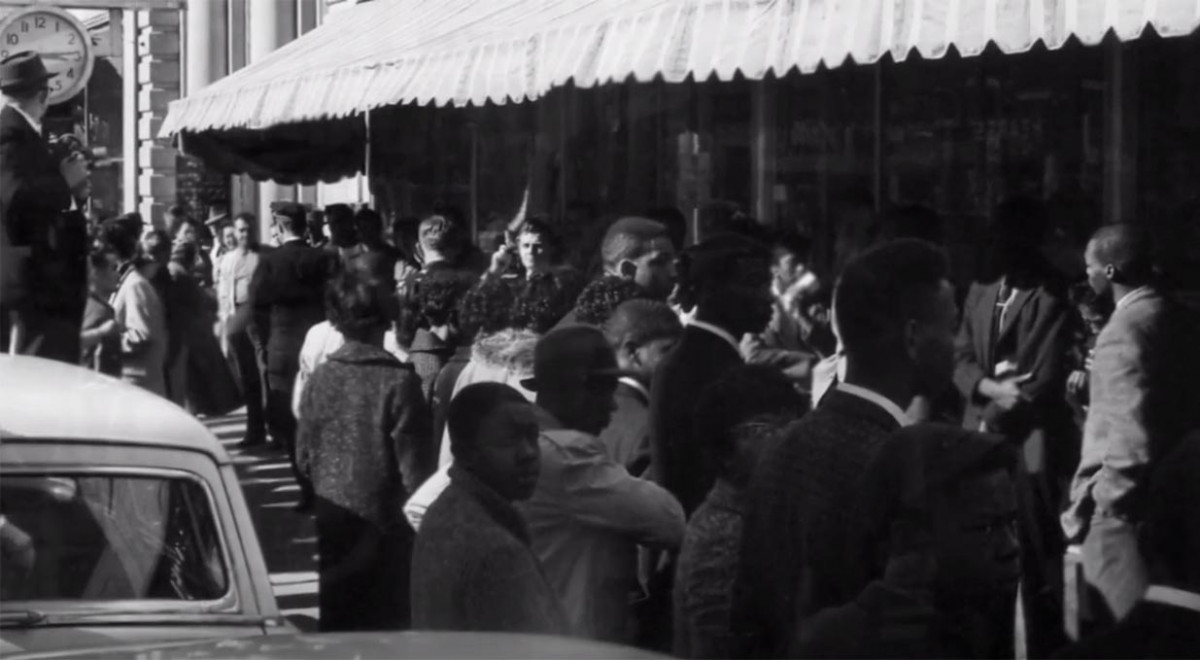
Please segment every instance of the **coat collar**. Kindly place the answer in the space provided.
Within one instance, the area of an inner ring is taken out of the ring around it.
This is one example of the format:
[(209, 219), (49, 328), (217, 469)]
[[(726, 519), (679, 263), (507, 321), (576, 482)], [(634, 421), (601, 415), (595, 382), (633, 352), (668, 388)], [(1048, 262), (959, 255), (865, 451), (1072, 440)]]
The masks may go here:
[(721, 339), (726, 343), (740, 356), (741, 352), (740, 346), (738, 340), (729, 332), (724, 329), (696, 318), (690, 321), (687, 327), (697, 329), (710, 334)]
[(1121, 310), (1144, 299), (1155, 296), (1157, 292), (1153, 287), (1146, 285), (1133, 290), (1128, 293), (1115, 303), (1115, 310)]
[(492, 488), (477, 478), (467, 470), (456, 463), (449, 468), (448, 474), (452, 484), (460, 488), (479, 504), (492, 519), (511, 533), (527, 546), (531, 545), (531, 538), (524, 518), (511, 502), (506, 500)]
[(381, 347), (375, 346), (352, 340), (347, 340), (345, 344), (330, 355), (328, 360), (349, 364), (380, 364), (392, 366), (402, 366), (400, 362), (390, 353)]
[(893, 432), (899, 429), (900, 425), (895, 417), (881, 406), (866, 399), (846, 392), (834, 387), (821, 400), (818, 406), (818, 410), (827, 409), (833, 412), (860, 419), (864, 419), (888, 432)]
[(649, 391), (645, 385), (631, 377), (621, 377), (618, 382), (618, 396), (624, 396), (636, 399), (643, 404), (648, 405), (650, 397)]

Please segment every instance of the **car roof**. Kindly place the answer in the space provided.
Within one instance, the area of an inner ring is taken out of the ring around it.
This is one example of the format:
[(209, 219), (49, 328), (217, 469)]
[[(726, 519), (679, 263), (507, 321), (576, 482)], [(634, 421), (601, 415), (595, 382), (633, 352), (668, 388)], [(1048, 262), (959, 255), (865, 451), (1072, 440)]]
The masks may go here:
[(106, 442), (187, 449), (209, 454), (220, 462), (228, 462), (228, 455), (206, 427), (193, 416), (165, 398), (133, 385), (75, 365), (40, 358), (0, 354), (0, 439), (49, 439), (66, 442)]
[(107, 658), (138, 658), (152, 655), (163, 660), (205, 660), (210, 659), (235, 660), (239, 658), (305, 660), (357, 657), (362, 658), (484, 659), (505, 658), (511, 659), (550, 658), (586, 660), (653, 659), (668, 657), (635, 648), (572, 638), (526, 634), (407, 631), (402, 632), (283, 634), (202, 641), (190, 643), (144, 644), (25, 656), (31, 658), (71, 658), (77, 660)]

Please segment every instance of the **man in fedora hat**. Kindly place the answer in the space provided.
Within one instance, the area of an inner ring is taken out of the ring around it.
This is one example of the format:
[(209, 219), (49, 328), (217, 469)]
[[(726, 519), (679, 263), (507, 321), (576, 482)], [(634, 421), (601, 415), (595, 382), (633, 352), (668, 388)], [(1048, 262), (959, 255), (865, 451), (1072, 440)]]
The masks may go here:
[(620, 369), (604, 332), (589, 326), (576, 325), (553, 330), (540, 340), (535, 349), (534, 378), (522, 381), (522, 386), (537, 393), (537, 404), (545, 411), (540, 436), (541, 472), (533, 496), (521, 506), (529, 527), (533, 548), (541, 560), (547, 578), (561, 599), (574, 635), (605, 641), (632, 644), (636, 633), (634, 611), (629, 598), (630, 587), (638, 584), (638, 545), (667, 551), (679, 548), (685, 529), (684, 509), (671, 493), (653, 482), (631, 476), (625, 468), (613, 460), (598, 436), (610, 422), (619, 377), (631, 373)]
[(23, 51), (0, 60), (0, 172), (0, 224), (3, 228), (6, 247), (3, 283), (0, 289), (0, 330), (5, 350), (24, 352), (72, 363), (79, 362), (82, 315), (86, 297), (86, 228), (78, 207), (72, 191), (87, 189), (80, 184), (87, 179), (86, 161), (73, 149), (54, 150), (46, 138), (42, 124), (49, 105), (49, 80), (53, 78), (36, 52)]

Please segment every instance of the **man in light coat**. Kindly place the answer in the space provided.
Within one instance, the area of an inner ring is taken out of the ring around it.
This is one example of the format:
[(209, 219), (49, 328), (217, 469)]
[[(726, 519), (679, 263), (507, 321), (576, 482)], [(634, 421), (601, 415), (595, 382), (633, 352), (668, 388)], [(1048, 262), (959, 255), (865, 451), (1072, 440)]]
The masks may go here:
[(1090, 405), (1085, 423), (1081, 460), (1071, 486), (1070, 506), (1061, 519), (1068, 540), (1082, 541), (1082, 565), (1086, 582), (1101, 595), (1109, 614), (1117, 620), (1124, 618), (1145, 592), (1149, 580), (1137, 545), (1136, 528), (1144, 520), (1146, 481), (1158, 462), (1189, 430), (1195, 428), (1200, 407), (1194, 383), (1197, 367), (1196, 330), (1181, 308), (1154, 286), (1151, 241), (1143, 227), (1115, 225), (1098, 229), (1085, 253), (1089, 282), (1098, 293), (1112, 295), (1116, 303), (1115, 311), (1098, 337), (1090, 371)]
[(632, 477), (624, 467), (613, 460), (598, 435), (609, 422), (620, 370), (603, 332), (587, 326), (573, 326), (553, 331), (540, 340), (535, 350), (534, 377), (521, 384), (537, 393), (539, 406), (547, 413), (540, 425), (541, 474), (532, 498), (521, 507), (530, 530), (532, 545), (563, 605), (574, 634), (592, 639), (627, 644), (634, 642), (636, 627), (629, 594), (638, 584), (637, 546), (668, 550), (678, 549), (686, 527), (682, 506), (669, 492), (651, 481)]

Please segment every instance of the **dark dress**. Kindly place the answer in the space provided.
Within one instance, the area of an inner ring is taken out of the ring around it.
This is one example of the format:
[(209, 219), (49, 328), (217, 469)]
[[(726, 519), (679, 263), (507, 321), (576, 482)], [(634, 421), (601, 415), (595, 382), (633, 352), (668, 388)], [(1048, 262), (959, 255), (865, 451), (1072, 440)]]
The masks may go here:
[(301, 471), (314, 484), (318, 544), (320, 625), (322, 631), (407, 629), (410, 619), (408, 580), (413, 534), (402, 515), (401, 506), (432, 471), (433, 457), (427, 405), (421, 395), (418, 379), (410, 366), (402, 364), (380, 347), (350, 341), (318, 367), (302, 392), (302, 421), (297, 442), (297, 458)]

